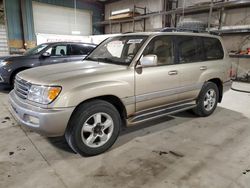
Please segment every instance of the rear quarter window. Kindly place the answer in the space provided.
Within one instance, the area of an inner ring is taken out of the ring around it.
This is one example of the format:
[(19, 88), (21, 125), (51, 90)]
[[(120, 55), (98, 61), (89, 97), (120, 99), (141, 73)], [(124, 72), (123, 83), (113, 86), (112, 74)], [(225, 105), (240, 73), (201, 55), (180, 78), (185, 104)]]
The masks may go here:
[(223, 59), (224, 57), (224, 53), (223, 48), (221, 44), (220, 40), (219, 40), (216, 38), (205, 38), (204, 36), (203, 40), (204, 44), (204, 48), (205, 58), (207, 60), (216, 60)]

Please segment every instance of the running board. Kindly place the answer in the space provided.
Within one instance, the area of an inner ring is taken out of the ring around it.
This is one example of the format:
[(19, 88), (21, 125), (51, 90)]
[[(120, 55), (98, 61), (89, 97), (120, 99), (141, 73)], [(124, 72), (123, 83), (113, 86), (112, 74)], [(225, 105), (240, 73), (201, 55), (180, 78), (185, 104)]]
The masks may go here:
[(143, 113), (140, 113), (134, 116), (130, 117), (127, 121), (127, 125), (129, 126), (151, 120), (166, 116), (168, 115), (177, 113), (183, 111), (191, 109), (196, 107), (196, 104), (194, 104), (186, 103), (181, 105), (175, 106), (170, 106), (163, 108), (155, 110), (147, 111)]

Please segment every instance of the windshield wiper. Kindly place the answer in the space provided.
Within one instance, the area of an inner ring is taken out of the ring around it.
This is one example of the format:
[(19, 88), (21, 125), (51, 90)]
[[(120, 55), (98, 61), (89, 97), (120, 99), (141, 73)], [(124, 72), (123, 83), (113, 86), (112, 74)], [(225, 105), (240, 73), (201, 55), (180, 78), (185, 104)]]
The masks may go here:
[(109, 58), (97, 58), (99, 62), (100, 61), (113, 63), (120, 63), (120, 62), (113, 60)]
[(112, 59), (108, 58), (97, 58), (89, 57), (87, 58), (86, 59), (86, 60), (90, 60), (94, 61), (103, 62), (117, 64), (124, 64), (122, 62), (116, 61)]
[(99, 61), (98, 58), (87, 57), (87, 58), (83, 60), (86, 60), (95, 61)]

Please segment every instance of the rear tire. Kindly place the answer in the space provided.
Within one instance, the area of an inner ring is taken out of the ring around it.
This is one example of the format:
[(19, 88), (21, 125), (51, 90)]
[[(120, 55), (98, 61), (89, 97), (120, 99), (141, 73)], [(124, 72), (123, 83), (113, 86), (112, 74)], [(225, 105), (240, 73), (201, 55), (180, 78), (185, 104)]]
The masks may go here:
[(197, 115), (201, 117), (205, 117), (211, 115), (214, 111), (216, 109), (219, 97), (219, 92), (218, 88), (216, 84), (212, 82), (206, 82), (203, 86), (202, 90), (201, 91), (197, 100), (197, 104), (196, 108), (193, 109), (193, 112)]
[(92, 156), (97, 155), (106, 151), (113, 145), (117, 138), (119, 134), (121, 125), (121, 120), (120, 115), (116, 108), (111, 104), (105, 101), (101, 100), (94, 100), (81, 104), (76, 110), (73, 114), (69, 122), (69, 124), (65, 134), (65, 137), (68, 143), (72, 150), (79, 154), (83, 156)]

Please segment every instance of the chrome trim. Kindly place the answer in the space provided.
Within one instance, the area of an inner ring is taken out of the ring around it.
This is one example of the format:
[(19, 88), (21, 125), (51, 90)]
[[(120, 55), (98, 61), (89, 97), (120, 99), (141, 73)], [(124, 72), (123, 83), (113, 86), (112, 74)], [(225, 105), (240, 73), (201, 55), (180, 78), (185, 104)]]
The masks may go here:
[(178, 107), (183, 107), (181, 106), (186, 105), (194, 106), (196, 105), (195, 101), (190, 101), (192, 102), (182, 103), (174, 105), (171, 106), (171, 105), (164, 107), (166, 108), (161, 108), (157, 110), (154, 111), (154, 110), (148, 112), (142, 113), (137, 113), (139, 114), (135, 116), (137, 117), (135, 118), (142, 117), (152, 114), (157, 113), (159, 113), (167, 109), (172, 109)]
[(26, 98), (27, 100), (29, 89), (31, 86), (32, 85), (28, 82), (20, 78), (21, 77), (16, 76), (16, 77), (14, 85), (14, 90), (17, 96), (25, 100)]
[(136, 102), (141, 102), (154, 99), (168, 96), (177, 94), (182, 93), (199, 89), (201, 89), (203, 85), (203, 83), (199, 83), (199, 84), (190, 85), (188, 86), (184, 86), (176, 88), (165, 90), (149, 93), (141, 95), (136, 96)]
[(196, 105), (195, 101), (193, 101), (191, 102), (179, 104), (175, 106), (166, 106), (165, 108), (161, 108), (157, 110), (153, 111), (151, 111), (141, 114), (135, 115), (127, 119), (127, 125), (129, 126), (151, 120), (165, 116), (173, 114), (190, 109), (191, 109), (197, 106)]
[(176, 88), (165, 90), (149, 93), (141, 95), (128, 97), (122, 99), (122, 101), (124, 104), (125, 105), (129, 105), (134, 104), (140, 102), (146, 101), (154, 99), (168, 96), (177, 94), (182, 93), (199, 89), (201, 89), (203, 85), (203, 83), (199, 83), (199, 84), (190, 85), (188, 86), (184, 86)]

